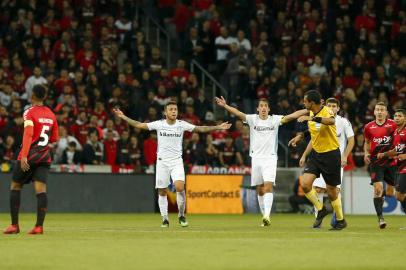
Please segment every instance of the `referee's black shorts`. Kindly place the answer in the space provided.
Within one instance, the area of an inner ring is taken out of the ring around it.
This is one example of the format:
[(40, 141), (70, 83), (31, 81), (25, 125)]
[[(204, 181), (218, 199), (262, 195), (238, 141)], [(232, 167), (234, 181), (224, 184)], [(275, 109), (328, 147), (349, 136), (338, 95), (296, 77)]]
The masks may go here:
[(305, 166), (304, 173), (314, 174), (317, 178), (320, 177), (320, 173), (322, 175), (327, 185), (336, 186), (341, 184), (341, 157), (340, 150), (336, 149), (328, 152), (320, 153), (315, 152), (317, 151), (312, 150), (309, 156)]

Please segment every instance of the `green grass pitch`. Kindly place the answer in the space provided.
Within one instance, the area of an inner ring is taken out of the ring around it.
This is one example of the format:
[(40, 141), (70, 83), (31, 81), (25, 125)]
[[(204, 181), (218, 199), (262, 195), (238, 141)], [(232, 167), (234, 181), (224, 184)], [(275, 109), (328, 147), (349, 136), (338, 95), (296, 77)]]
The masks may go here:
[[(406, 216), (387, 216), (388, 227), (384, 230), (379, 230), (374, 216), (347, 216), (349, 227), (343, 231), (328, 231), (329, 215), (325, 221), (321, 230), (309, 229), (314, 217), (310, 215), (297, 215), (277, 214), (272, 216), (272, 226), (266, 228), (260, 227), (260, 217), (256, 215), (188, 215), (190, 227), (182, 228), (178, 225), (176, 216), (171, 216), (171, 225), (169, 229), (160, 228), (160, 218), (158, 214), (56, 214), (50, 213), (46, 220), (45, 235), (33, 236), (25, 234), (32, 226), (35, 218), (34, 214), (21, 214), (21, 223), (22, 232), (18, 235), (0, 235), (0, 269), (60, 270), (69, 269), (176, 269), (201, 270), (224, 269), (236, 270), (243, 269), (358, 269), (406, 269), (406, 229), (399, 229), (406, 226)], [(0, 228), (8, 226), (8, 215), (0, 214)]]

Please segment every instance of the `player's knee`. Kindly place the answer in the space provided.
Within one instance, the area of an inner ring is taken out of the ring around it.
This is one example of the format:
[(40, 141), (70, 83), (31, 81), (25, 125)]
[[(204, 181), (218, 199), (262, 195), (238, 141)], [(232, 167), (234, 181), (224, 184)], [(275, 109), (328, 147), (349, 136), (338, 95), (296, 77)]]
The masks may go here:
[(401, 202), (405, 199), (406, 195), (406, 194), (401, 193), (397, 192), (399, 193), (396, 193), (396, 199), (400, 202)]
[(10, 189), (13, 190), (21, 190), (22, 188), (22, 184), (12, 181)]
[(311, 191), (312, 190), (312, 186), (310, 184), (302, 183), (301, 182), (301, 186), (304, 192), (307, 193)]
[(374, 190), (374, 196), (377, 197), (381, 197), (383, 194), (383, 189), (380, 187), (375, 187)]
[(322, 188), (318, 187), (315, 187), (316, 192), (319, 193), (325, 193), (326, 190)]
[(166, 196), (167, 194), (167, 189), (159, 189), (158, 192), (160, 196)]
[(385, 193), (386, 196), (394, 196), (394, 192), (395, 194), (394, 189), (391, 185), (390, 187), (387, 187)]
[(269, 193), (273, 191), (273, 186), (272, 182), (266, 182), (264, 185), (263, 189), (264, 193)]

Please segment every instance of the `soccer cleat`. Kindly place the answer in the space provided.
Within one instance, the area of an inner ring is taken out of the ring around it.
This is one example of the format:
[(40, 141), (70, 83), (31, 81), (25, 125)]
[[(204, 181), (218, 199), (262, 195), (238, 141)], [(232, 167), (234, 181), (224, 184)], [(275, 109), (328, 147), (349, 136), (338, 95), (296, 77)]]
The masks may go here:
[(262, 222), (261, 227), (265, 227), (270, 226), (270, 219), (269, 217), (265, 217), (265, 215), (262, 219)]
[(169, 226), (169, 222), (166, 218), (165, 221), (164, 219), (161, 225), (161, 228), (168, 228)]
[(337, 223), (336, 214), (335, 212), (334, 212), (330, 222), (331, 227), (335, 227), (336, 223)]
[(32, 230), (27, 233), (31, 235), (39, 234), (43, 234), (43, 227), (41, 226), (35, 226)]
[(183, 227), (188, 227), (189, 224), (188, 223), (186, 220), (187, 219), (183, 216), (182, 216), (177, 220), (179, 220), (179, 224)]
[(334, 227), (333, 225), (331, 229), (330, 227), (330, 230), (341, 230), (347, 227), (347, 221), (346, 223), (345, 219), (341, 220), (337, 220)]
[(324, 217), (328, 215), (327, 209), (326, 209), (324, 205), (323, 204), (323, 208), (320, 210), (318, 212), (316, 219), (313, 224), (313, 228), (319, 228), (321, 225)]
[(387, 225), (387, 224), (384, 219), (385, 218), (379, 218), (379, 228), (381, 229), (385, 229)]
[(3, 233), (6, 234), (18, 234), (20, 231), (19, 225), (14, 225), (12, 224), (10, 225), (5, 229)]

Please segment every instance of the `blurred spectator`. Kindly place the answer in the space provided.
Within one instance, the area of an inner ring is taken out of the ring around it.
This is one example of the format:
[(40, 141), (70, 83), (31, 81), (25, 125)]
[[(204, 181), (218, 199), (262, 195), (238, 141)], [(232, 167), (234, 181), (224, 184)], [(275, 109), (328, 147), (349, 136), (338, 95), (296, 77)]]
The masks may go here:
[(33, 69), (33, 75), (28, 78), (25, 84), (25, 95), (22, 97), (28, 101), (30, 101), (31, 100), (32, 90), (35, 85), (40, 84), (46, 85), (47, 84), (47, 80), (42, 76), (42, 72), (40, 66), (39, 68), (38, 66)]
[(82, 162), (85, 164), (97, 165), (101, 165), (104, 164), (105, 160), (104, 151), (104, 145), (99, 141), (99, 137), (97, 131), (92, 131), (89, 135), (89, 139), (87, 143), (84, 145), (83, 149), (83, 153)]
[(6, 163), (9, 164), (13, 161), (15, 153), (17, 149), (17, 144), (16, 146), (15, 139), (11, 136), (9, 135), (5, 137), (4, 141), (3, 141), (0, 136), (0, 164)]
[(241, 135), (236, 138), (235, 141), (236, 150), (240, 153), (243, 160), (243, 164), (248, 166), (251, 164), (250, 151), (250, 131), (249, 126), (245, 125), (242, 128), (242, 130)]
[(219, 161), (218, 158), (219, 152), (217, 148), (213, 143), (213, 138), (211, 134), (207, 134), (206, 138), (205, 153), (204, 158), (205, 156), (205, 164), (209, 165), (210, 166), (217, 166), (219, 165)]
[(225, 142), (220, 148), (219, 155), (219, 159), (221, 166), (226, 167), (227, 167), (235, 165), (244, 165), (243, 160), (240, 152), (238, 152), (236, 147), (235, 146), (233, 138), (229, 135), (225, 138)]
[(61, 125), (59, 127), (59, 139), (55, 147), (55, 152), (54, 161), (57, 163), (64, 163), (62, 162), (63, 156), (63, 154), (66, 148), (68, 147), (69, 143), (74, 142), (75, 144), (75, 148), (77, 151), (81, 151), (82, 147), (78, 140), (73, 136), (69, 135), (65, 126)]
[(183, 151), (185, 152), (184, 157), (185, 163), (195, 165), (205, 165), (205, 148), (204, 144), (200, 141), (200, 135), (197, 133), (193, 133), (189, 142), (186, 146), (185, 150)]
[(130, 164), (134, 166), (134, 170), (136, 173), (140, 173), (143, 172), (143, 168), (142, 167), (143, 163), (144, 163), (142, 159), (143, 155), (142, 149), (137, 137), (135, 136), (131, 136), (129, 146)]
[(358, 134), (356, 136), (355, 144), (352, 153), (353, 160), (357, 168), (363, 168), (365, 167), (364, 156), (365, 151), (364, 150), (364, 137), (362, 133)]
[(114, 133), (113, 130), (107, 130), (105, 134), (106, 136), (103, 142), (104, 149), (105, 163), (110, 165), (114, 165), (116, 164), (117, 156), (117, 143), (114, 137)]
[(68, 145), (65, 150), (64, 150), (62, 155), (61, 162), (63, 164), (77, 164), (81, 163), (82, 158), (81, 153), (81, 151), (76, 147), (77, 145), (75, 141), (70, 141)]
[(308, 208), (312, 209), (312, 205), (310, 201), (305, 197), (304, 192), (300, 183), (301, 183), (302, 179), (302, 176), (298, 176), (300, 177), (296, 180), (293, 190), (293, 196), (292, 194), (289, 198), (289, 202), (292, 208), (292, 212), (297, 213), (301, 211), (300, 208), (301, 205), (305, 205), (309, 206)]
[(157, 156), (157, 136), (155, 132), (150, 132), (149, 137), (148, 139), (144, 140), (143, 147), (143, 151), (145, 162), (148, 167), (146, 171), (146, 173), (154, 173), (155, 171), (154, 166), (156, 162)]

